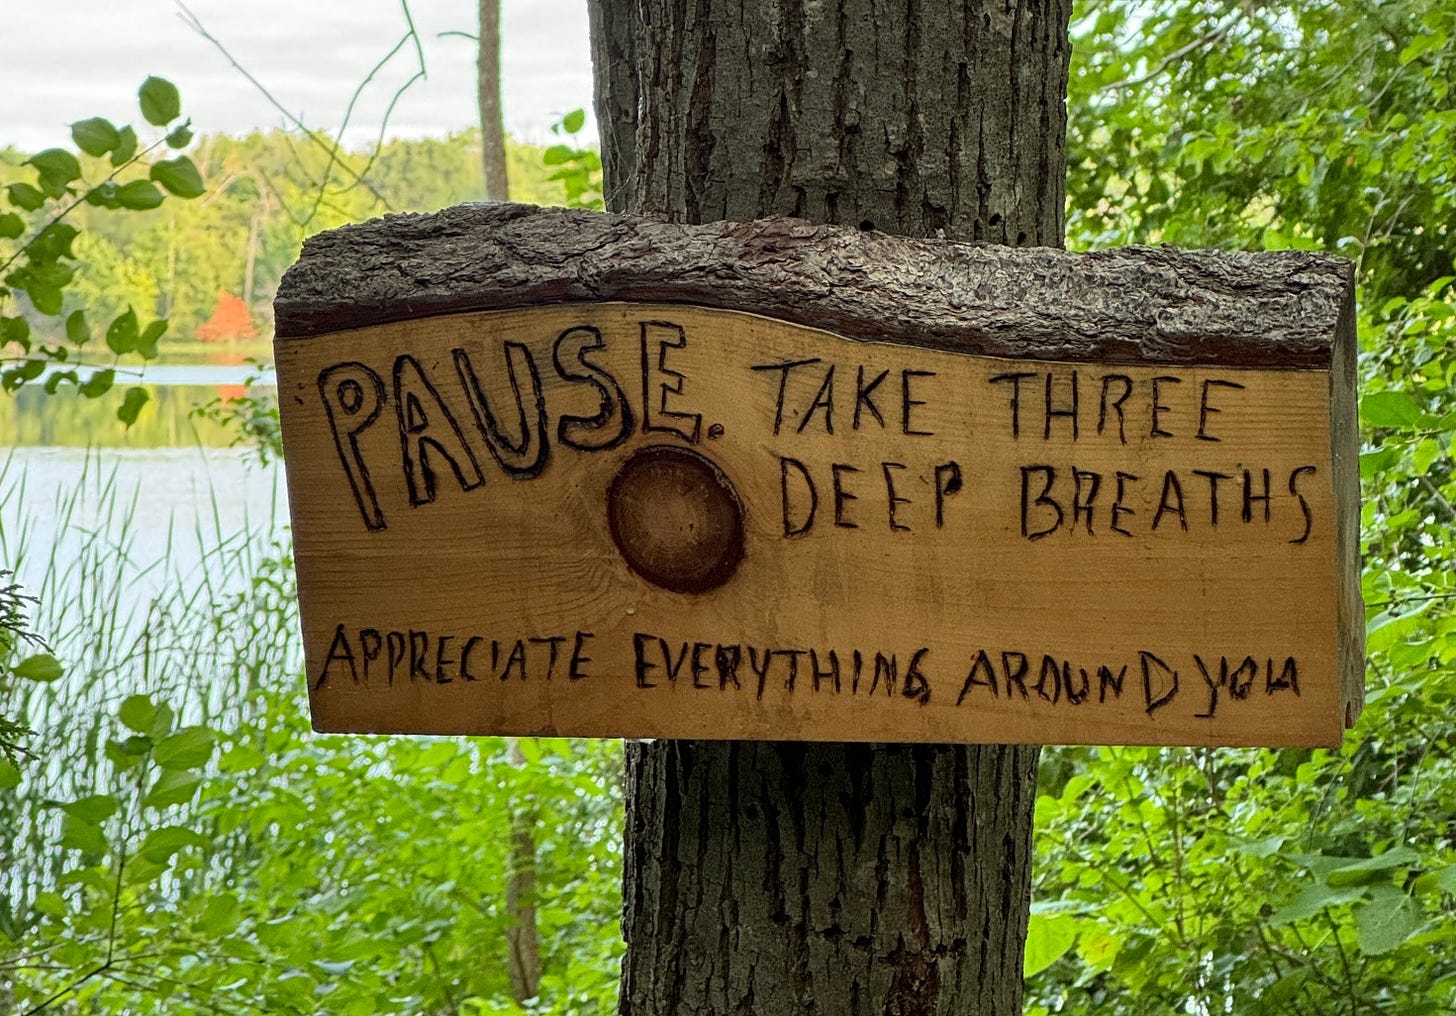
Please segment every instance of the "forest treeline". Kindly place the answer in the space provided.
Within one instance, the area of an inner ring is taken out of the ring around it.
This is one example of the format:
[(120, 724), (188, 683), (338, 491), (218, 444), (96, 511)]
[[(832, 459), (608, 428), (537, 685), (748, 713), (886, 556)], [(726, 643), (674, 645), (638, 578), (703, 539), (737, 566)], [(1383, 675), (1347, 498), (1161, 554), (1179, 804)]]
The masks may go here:
[[(170, 328), (160, 347), (200, 338), (221, 341), (271, 337), (272, 300), (283, 272), (296, 260), (303, 240), (316, 232), (394, 211), (428, 211), (484, 197), (480, 134), (474, 129), (446, 137), (392, 140), (373, 150), (342, 152), (336, 158), (298, 134), (279, 130), (237, 137), (219, 134), (199, 137), (188, 152), (208, 187), (203, 197), (123, 214), (83, 204), (72, 213), (71, 222), (81, 229), (73, 248), (82, 269), (67, 291), (67, 309), (84, 307), (92, 320), (110, 321), (131, 306), (142, 319), (170, 318)], [(538, 204), (563, 204), (567, 190), (542, 161), (546, 148), (507, 140), (508, 174), (513, 199)], [(0, 187), (34, 178), (29, 153), (0, 147)], [(61, 323), (36, 314), (30, 325), (41, 337)], [(82, 157), (91, 177), (105, 177), (105, 159)]]

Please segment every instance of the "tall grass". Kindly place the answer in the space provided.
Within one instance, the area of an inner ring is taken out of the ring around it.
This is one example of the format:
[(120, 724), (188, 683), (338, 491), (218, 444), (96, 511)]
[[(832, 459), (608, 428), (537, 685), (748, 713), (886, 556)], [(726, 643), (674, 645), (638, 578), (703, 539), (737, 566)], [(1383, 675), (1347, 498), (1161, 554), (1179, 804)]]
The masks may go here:
[[(143, 494), (145, 484), (161, 482), (157, 475), (127, 478), (116, 452), (84, 454), (75, 481), (54, 490), (39, 489), (23, 453), (11, 452), (0, 464), (0, 566), (13, 570), (28, 594), (36, 597), (30, 624), (67, 668), (64, 678), (48, 685), (21, 681), (0, 693), (0, 712), (23, 719), (35, 731), (26, 745), (35, 756), (17, 793), (0, 796), (0, 923), (25, 909), (37, 892), (57, 886), (65, 859), (55, 847), (59, 817), (50, 803), (94, 794), (112, 769), (104, 751), (117, 707), (129, 695), (143, 693), (164, 697), (187, 722), (236, 727), (260, 685), (298, 672), (300, 653), (286, 529), (276, 494), (262, 515), (244, 509), (241, 525), (205, 473), (190, 507), (159, 514)], [(167, 452), (149, 452), (146, 457), (167, 462)]]

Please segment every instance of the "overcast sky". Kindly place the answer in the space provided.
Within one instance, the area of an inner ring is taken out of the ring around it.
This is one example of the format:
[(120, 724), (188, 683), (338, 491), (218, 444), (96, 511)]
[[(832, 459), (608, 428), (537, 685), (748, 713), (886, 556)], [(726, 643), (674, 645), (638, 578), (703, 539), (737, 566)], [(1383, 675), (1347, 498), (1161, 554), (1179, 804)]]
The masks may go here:
[[(238, 132), (284, 126), (284, 119), (215, 48), (184, 23), (174, 0), (67, 0), (57, 5), (1, 0), (5, 36), (0, 61), (0, 143), (30, 150), (70, 144), (68, 123), (96, 114), (120, 123), (139, 122), (135, 90), (150, 73), (168, 78), (180, 87), (184, 111), (199, 132)], [(189, 0), (188, 8), (282, 104), (315, 128), (337, 130), (354, 89), (408, 30), (400, 0)], [(574, 108), (592, 105), (585, 0), (502, 0), (503, 98), (508, 131), (538, 141), (554, 119)], [(392, 136), (444, 135), (476, 123), (474, 40), (441, 35), (453, 31), (474, 33), (478, 27), (475, 0), (410, 0), (409, 6), (423, 45), (428, 79), (413, 85), (391, 115)], [(353, 116), (352, 141), (373, 137), (392, 94), (419, 66), (412, 47), (398, 53), (365, 92)]]

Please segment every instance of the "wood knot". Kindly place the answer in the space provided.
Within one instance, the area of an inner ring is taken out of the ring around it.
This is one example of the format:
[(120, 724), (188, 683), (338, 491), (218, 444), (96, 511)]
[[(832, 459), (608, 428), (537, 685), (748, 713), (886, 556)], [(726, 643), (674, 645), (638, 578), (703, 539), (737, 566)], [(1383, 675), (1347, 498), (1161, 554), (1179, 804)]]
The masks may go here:
[(612, 538), (631, 570), (653, 584), (675, 592), (700, 593), (719, 587), (731, 578), (744, 555), (744, 511), (739, 497), (730, 480), (712, 460), (694, 450), (670, 445), (653, 445), (638, 450), (620, 467), (607, 492), (608, 519)]

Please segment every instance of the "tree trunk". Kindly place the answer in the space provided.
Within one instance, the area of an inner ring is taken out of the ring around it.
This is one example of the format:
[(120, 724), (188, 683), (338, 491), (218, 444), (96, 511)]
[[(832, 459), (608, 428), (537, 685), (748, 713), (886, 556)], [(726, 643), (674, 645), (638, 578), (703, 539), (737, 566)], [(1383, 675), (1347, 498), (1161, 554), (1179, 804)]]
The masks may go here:
[(261, 210), (255, 210), (250, 220), (245, 269), (242, 291), (242, 300), (250, 316), (253, 314), (253, 303), (255, 283), (255, 272), (259, 243), (259, 231), (262, 214)]
[(508, 188), (503, 117), (500, 86), (500, 0), (479, 0), (478, 95), (486, 201), (508, 201)]
[[(896, 746), (666, 741), (628, 745), (623, 931), (627, 940), (620, 1011), (638, 1016), (689, 1014), (1012, 1014), (1020, 1011), (1022, 953), (1027, 921), (1037, 748), (1029, 746)], [(821, 0), (591, 0), (590, 8), (606, 202), (610, 210), (654, 214), (690, 223), (781, 214), (914, 236), (1060, 246), (1062, 235), (1069, 0)]]
[[(536, 917), (536, 899), (537, 865), (535, 832), (537, 817), (533, 798), (513, 802), (510, 873), (506, 894), (506, 905), (510, 920), (506, 933), (508, 950), (508, 971), (514, 1000), (523, 1004), (538, 993), (542, 970), (539, 935)], [(519, 745), (519, 738), (509, 736), (506, 740), (509, 761), (515, 768), (522, 769), (529, 764)]]

